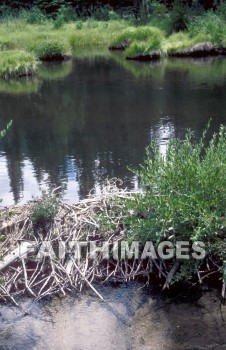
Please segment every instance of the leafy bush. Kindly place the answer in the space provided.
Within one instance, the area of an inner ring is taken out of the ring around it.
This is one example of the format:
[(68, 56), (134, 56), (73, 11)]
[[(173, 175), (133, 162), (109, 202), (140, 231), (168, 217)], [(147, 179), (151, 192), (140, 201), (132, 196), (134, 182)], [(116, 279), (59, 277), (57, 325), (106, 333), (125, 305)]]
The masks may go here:
[(216, 12), (217, 16), (218, 15), (226, 21), (226, 3), (223, 3), (223, 2), (217, 7)]
[(64, 5), (63, 7), (62, 5), (58, 11), (58, 16), (66, 23), (68, 23), (77, 19), (77, 15), (74, 9), (70, 6), (66, 6)]
[(62, 6), (58, 11), (57, 15), (54, 21), (54, 28), (57, 29), (61, 28), (64, 24), (64, 23), (68, 23), (72, 21), (76, 20), (77, 16), (76, 17), (76, 13), (72, 7), (68, 6)]
[(65, 22), (63, 18), (64, 17), (58, 16), (57, 17), (54, 21), (54, 27), (55, 29), (59, 29), (63, 27), (61, 26), (63, 26)]
[(75, 26), (77, 28), (75, 29), (81, 30), (83, 26), (83, 22), (82, 21), (78, 21)]
[(96, 20), (103, 21), (108, 21), (110, 18), (109, 13), (110, 15), (110, 11), (112, 11), (112, 8), (108, 5), (104, 5), (106, 6), (97, 6), (94, 11), (93, 16)]
[(10, 51), (0, 52), (0, 77), (3, 78), (17, 77), (35, 74), (37, 69), (38, 63), (36, 57), (31, 53), (26, 52), (24, 51), (12, 50)]
[(41, 224), (51, 221), (56, 215), (58, 213), (60, 205), (60, 199), (54, 195), (51, 195), (53, 194), (47, 192), (43, 192), (41, 198), (36, 200), (32, 206), (31, 211), (31, 218), (32, 222), (34, 225)]
[(222, 239), (226, 237), (226, 222), (225, 218), (226, 196), (226, 127), (221, 126), (219, 134), (214, 134), (209, 143), (205, 145), (205, 131), (199, 141), (193, 142), (192, 132), (188, 132), (184, 141), (172, 138), (169, 143), (165, 155), (161, 154), (159, 147), (154, 141), (148, 149), (145, 162), (136, 173), (139, 176), (144, 193), (137, 196), (137, 201), (128, 203), (128, 210), (134, 213), (127, 223), (129, 237), (144, 241), (149, 240), (158, 243), (163, 239), (179, 240), (198, 241), (204, 241), (210, 253), (214, 250), (216, 255), (216, 244), (220, 244), (220, 248), (217, 252), (218, 256), (226, 255), (226, 251), (222, 252)]
[(119, 20), (120, 19), (120, 15), (116, 12), (114, 10), (110, 10), (108, 14), (109, 18), (109, 20)]
[(25, 20), (28, 24), (43, 24), (46, 20), (47, 22), (47, 18), (45, 15), (39, 8), (35, 7), (34, 6), (31, 10), (27, 11), (22, 11), (20, 15), (21, 18)]
[(184, 30), (187, 28), (188, 18), (188, 7), (180, 0), (176, 0), (173, 5), (172, 9), (170, 13), (170, 32)]

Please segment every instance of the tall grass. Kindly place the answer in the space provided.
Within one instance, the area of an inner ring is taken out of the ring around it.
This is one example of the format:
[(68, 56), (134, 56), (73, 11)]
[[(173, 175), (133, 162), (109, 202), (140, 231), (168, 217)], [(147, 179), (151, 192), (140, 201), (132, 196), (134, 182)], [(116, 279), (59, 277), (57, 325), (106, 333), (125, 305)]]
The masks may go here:
[(192, 37), (191, 36), (188, 32), (179, 32), (173, 34), (166, 39), (164, 41), (162, 47), (163, 45), (163, 51), (167, 54), (171, 55), (170, 54), (181, 51), (185, 49), (192, 48), (195, 44), (200, 43), (207, 41), (208, 41), (208, 36), (204, 33), (200, 33)]
[(219, 16), (211, 11), (209, 11), (203, 15), (195, 18), (188, 24), (188, 28), (189, 34), (192, 38), (200, 34), (202, 34), (206, 36), (208, 40), (215, 44), (222, 44), (226, 46), (226, 23), (224, 18), (220, 16)]
[(72, 29), (70, 37), (70, 44), (72, 48), (91, 46), (104, 46), (108, 47), (123, 30), (128, 27), (128, 23), (124, 20), (114, 20), (107, 22), (95, 21), (91, 19), (84, 22), (79, 21), (75, 23)]
[[(125, 47), (131, 46), (127, 49), (126, 56), (146, 55), (151, 51), (158, 49), (161, 50), (161, 54), (165, 55), (194, 46), (197, 43), (205, 41), (211, 41), (216, 45), (221, 45), (226, 47), (226, 26), (222, 15), (217, 15), (210, 12), (202, 16), (196, 17), (193, 22), (188, 23), (188, 32), (180, 32), (167, 37), (165, 33), (159, 29), (149, 25), (136, 27), (132, 26), (130, 21), (122, 20), (98, 21), (93, 19), (69, 21), (69, 24), (64, 19), (63, 26), (57, 29), (54, 20), (48, 20), (39, 13), (40, 18), (35, 18), (36, 12), (35, 8), (31, 13), (24, 12), (18, 18), (6, 17), (0, 22), (0, 53), (6, 50), (8, 56), (13, 54), (9, 52), (13, 50), (25, 51), (36, 55), (38, 59), (45, 60), (63, 59), (69, 55), (70, 51), (78, 53), (81, 48), (90, 48), (94, 46), (100, 46), (104, 47), (115, 46), (125, 43)], [(25, 65), (24, 73), (31, 74), (34, 69), (30, 69)], [(23, 75), (21, 64), (18, 63), (17, 72)], [(9, 77), (12, 73), (6, 72), (5, 76)], [(21, 55), (16, 57), (21, 60)]]
[(163, 36), (163, 32), (157, 28), (153, 27), (143, 26), (140, 27), (134, 28), (129, 28), (124, 31), (117, 37), (112, 41), (111, 46), (118, 46), (123, 44), (124, 42), (128, 46), (134, 42), (155, 41), (159, 41), (161, 40)]
[(12, 50), (13, 51), (8, 51), (0, 52), (0, 77), (5, 79), (13, 77), (18, 77), (32, 75), (36, 73), (38, 64), (36, 57), (32, 54), (24, 51)]
[(40, 60), (50, 60), (48, 61), (57, 60), (63, 60), (71, 55), (69, 51), (69, 46), (62, 41), (56, 38), (54, 38), (50, 37), (42, 40), (38, 40), (34, 43), (33, 48), (32, 48), (36, 55)]

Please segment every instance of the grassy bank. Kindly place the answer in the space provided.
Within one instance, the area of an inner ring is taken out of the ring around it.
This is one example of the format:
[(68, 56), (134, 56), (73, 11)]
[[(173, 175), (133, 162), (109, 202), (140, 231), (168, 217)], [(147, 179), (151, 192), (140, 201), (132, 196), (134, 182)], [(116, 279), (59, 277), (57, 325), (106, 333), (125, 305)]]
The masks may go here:
[[(38, 60), (64, 60), (71, 57), (72, 54), (78, 53), (81, 48), (89, 48), (96, 46), (105, 48), (109, 47), (121, 49), (125, 49), (125, 57), (134, 58), (145, 56), (150, 58), (157, 58), (175, 55), (185, 50), (184, 54), (191, 55), (194, 46), (201, 43), (208, 43), (208, 45), (199, 47), (200, 55), (204, 54), (213, 53), (218, 54), (218, 49), (226, 48), (226, 28), (225, 19), (222, 14), (208, 12), (200, 16), (193, 17), (189, 19), (183, 32), (173, 33), (162, 24), (169, 17), (158, 17), (159, 21), (151, 17), (145, 26), (133, 20), (119, 19), (104, 21), (99, 21), (91, 18), (82, 20), (61, 21), (60, 26), (56, 20), (50, 20), (45, 17), (38, 21), (34, 19), (31, 22), (30, 14), (22, 15), (12, 18), (3, 18), (0, 22), (0, 53), (2, 57), (10, 56), (14, 51), (14, 60), (17, 64), (14, 69), (10, 63), (5, 60), (5, 71), (0, 75), (4, 77), (17, 76), (27, 72), (30, 74), (35, 72), (33, 55)], [(22, 52), (28, 52), (26, 64)], [(30, 68), (26, 66), (28, 60), (30, 60)], [(6, 55), (2, 54), (6, 51)]]
[(30, 24), (22, 19), (15, 19), (0, 22), (0, 50), (1, 62), (3, 62), (4, 68), (0, 74), (3, 78), (15, 77), (23, 75), (27, 72), (28, 75), (35, 73), (38, 60), (48, 61), (63, 60), (70, 58), (75, 50), (79, 50), (80, 48), (96, 46), (108, 47), (112, 41), (121, 31), (127, 27), (127, 22), (122, 20), (118, 21), (104, 22), (89, 20), (82, 22), (79, 21), (70, 23), (65, 23), (61, 28), (56, 29), (52, 21), (46, 21), (42, 24)]
[(154, 53), (158, 52), (158, 57), (156, 58), (171, 56), (197, 56), (216, 55), (222, 53), (226, 54), (226, 24), (224, 18), (220, 17), (213, 13), (208, 13), (195, 19), (188, 24), (186, 30), (171, 34), (168, 37), (165, 32), (151, 26), (142, 27), (126, 30), (117, 37), (111, 44), (111, 48), (116, 49), (124, 49), (126, 58), (139, 58), (146, 57), (151, 59)]
[(19, 50), (9, 50), (11, 51), (6, 51), (0, 52), (0, 77), (3, 78), (8, 79), (6, 78), (20, 77), (25, 76), (34, 75), (37, 69), (38, 63), (38, 62), (35, 56), (31, 53)]

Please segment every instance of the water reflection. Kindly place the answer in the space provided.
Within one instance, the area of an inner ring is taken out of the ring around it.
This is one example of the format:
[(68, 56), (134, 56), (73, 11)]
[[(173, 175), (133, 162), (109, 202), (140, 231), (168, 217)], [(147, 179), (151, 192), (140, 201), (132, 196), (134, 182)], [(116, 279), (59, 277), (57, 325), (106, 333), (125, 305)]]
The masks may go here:
[(146, 145), (155, 137), (164, 153), (168, 139), (173, 136), (183, 138), (187, 127), (191, 127), (198, 137), (210, 117), (214, 120), (212, 126), (213, 130), (217, 130), (220, 124), (225, 122), (226, 96), (226, 60), (218, 58), (207, 61), (176, 60), (162, 61), (157, 64), (131, 62), (124, 60), (122, 56), (108, 53), (107, 57), (99, 53), (96, 58), (93, 52), (90, 58), (78, 57), (74, 63), (70, 62), (59, 65), (43, 65), (39, 71), (39, 78), (29, 83), (38, 83), (37, 90), (30, 91), (21, 89), (21, 94), (11, 94), (9, 89), (0, 94), (0, 130), (10, 118), (14, 120), (13, 126), (0, 148), (0, 198), (3, 198), (3, 205), (26, 202), (33, 195), (37, 195), (42, 188), (56, 187), (63, 184), (65, 189), (65, 199), (74, 201), (86, 196), (93, 187), (99, 190), (105, 178), (118, 177), (124, 179), (126, 187), (133, 188), (137, 185), (137, 181), (126, 166), (137, 168), (144, 158)]

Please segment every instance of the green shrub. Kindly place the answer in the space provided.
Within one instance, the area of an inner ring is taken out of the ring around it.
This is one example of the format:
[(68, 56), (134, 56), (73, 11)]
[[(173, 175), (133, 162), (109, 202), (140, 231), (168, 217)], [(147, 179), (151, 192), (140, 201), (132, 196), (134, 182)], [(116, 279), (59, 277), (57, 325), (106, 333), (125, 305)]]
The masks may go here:
[(114, 20), (112, 21), (116, 20), (119, 20), (120, 19), (120, 15), (116, 12), (114, 10), (110, 10), (108, 14), (109, 16), (109, 20)]
[(58, 11), (58, 17), (59, 17), (66, 23), (70, 23), (68, 22), (74, 21), (78, 18), (77, 17), (75, 10), (70, 6), (66, 6), (64, 5), (63, 7), (62, 5)]
[(216, 12), (216, 14), (221, 17), (225, 22), (226, 20), (226, 3), (223, 3), (223, 2), (217, 7)]
[(46, 20), (47, 22), (47, 18), (45, 15), (39, 8), (35, 7), (34, 6), (31, 10), (27, 11), (23, 11), (20, 13), (20, 17), (24, 20), (29, 24), (43, 24)]
[(56, 215), (58, 213), (60, 206), (60, 199), (54, 195), (51, 195), (53, 194), (47, 192), (43, 192), (41, 198), (37, 199), (32, 206), (31, 211), (31, 218), (32, 222), (34, 225), (41, 224), (51, 221)]
[(37, 56), (40, 60), (51, 60), (63, 58), (67, 53), (67, 48), (65, 44), (61, 41), (57, 39), (53, 38), (49, 38), (47, 39), (42, 41), (35, 44), (34, 51)]
[[(151, 240), (156, 243), (160, 242), (163, 239), (181, 240), (196, 241), (204, 241), (211, 252), (211, 242), (221, 242), (223, 238), (226, 238), (226, 222), (225, 218), (226, 198), (226, 127), (221, 126), (219, 134), (214, 134), (210, 142), (206, 145), (205, 136), (205, 132), (200, 140), (195, 142), (190, 131), (188, 132), (184, 141), (182, 142), (178, 139), (170, 139), (165, 155), (161, 154), (160, 149), (156, 142), (152, 143), (150, 148), (147, 149), (147, 154), (146, 159), (140, 170), (136, 172), (140, 179), (143, 190), (143, 194), (137, 196), (137, 201), (128, 204), (128, 209), (134, 213), (127, 223), (128, 227), (128, 234), (131, 239), (136, 239), (144, 241)], [(142, 213), (144, 219), (142, 219), (135, 213)], [(226, 255), (226, 251), (217, 253)]]
[(63, 18), (64, 17), (58, 16), (57, 17), (54, 21), (53, 24), (54, 24), (54, 28), (57, 29), (63, 28), (61, 27), (63, 26), (65, 22)]
[(176, 0), (173, 4), (172, 10), (170, 12), (170, 32), (185, 30), (187, 28), (188, 18), (188, 7), (180, 0)]
[[(158, 144), (154, 141), (147, 150), (146, 158), (139, 170), (134, 173), (139, 177), (143, 192), (137, 195), (135, 199), (123, 201), (124, 212), (119, 214), (125, 218), (124, 223), (126, 228), (128, 241), (136, 240), (142, 242), (152, 241), (156, 248), (161, 241), (171, 241), (175, 247), (177, 241), (187, 241), (191, 244), (201, 240), (205, 245), (206, 257), (215, 260), (220, 267), (226, 259), (225, 241), (226, 237), (226, 218), (225, 214), (226, 202), (226, 127), (221, 126), (218, 134), (214, 134), (207, 144), (205, 131), (200, 140), (195, 141), (190, 130), (183, 141), (174, 138), (170, 139), (165, 154), (162, 154)], [(197, 274), (203, 261), (191, 259), (180, 261), (180, 266), (174, 277), (174, 282), (181, 280), (187, 281)], [(103, 224), (107, 226), (107, 221), (103, 219)]]
[(3, 78), (19, 77), (22, 76), (31, 75), (35, 74), (37, 69), (38, 63), (36, 57), (31, 53), (26, 52), (24, 51), (12, 50), (10, 51), (0, 52), (0, 77)]
[(83, 22), (82, 21), (78, 21), (75, 26), (77, 28), (75, 29), (81, 30), (83, 26)]
[(112, 8), (108, 5), (104, 5), (106, 6), (99, 6), (95, 7), (95, 9), (93, 13), (93, 17), (97, 20), (100, 21), (108, 21), (110, 19), (109, 14), (111, 10), (112, 12)]
[(77, 16), (76, 17), (76, 13), (72, 7), (68, 6), (62, 6), (58, 11), (57, 15), (54, 21), (54, 27), (55, 29), (59, 29), (66, 23), (68, 23), (72, 21), (76, 20)]

